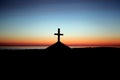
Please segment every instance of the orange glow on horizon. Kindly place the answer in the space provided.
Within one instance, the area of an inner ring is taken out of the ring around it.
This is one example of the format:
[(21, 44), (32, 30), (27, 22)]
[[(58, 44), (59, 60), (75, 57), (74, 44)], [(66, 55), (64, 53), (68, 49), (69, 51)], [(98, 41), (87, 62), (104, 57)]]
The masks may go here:
[(80, 39), (76, 38), (65, 38), (67, 39), (63, 39), (63, 42), (68, 45), (75, 46), (110, 46), (115, 45), (116, 46), (120, 46), (120, 37), (119, 39), (111, 38), (78, 38)]
[[(73, 39), (69, 38), (62, 38), (61, 41), (62, 42), (67, 45), (70, 46), (106, 46), (104, 45), (110, 46), (114, 45), (118, 46), (119, 45), (120, 47), (120, 39), (104, 39), (100, 38), (102, 39), (98, 38), (97, 39), (91, 38), (92, 39), (88, 38), (83, 38), (79, 39), (71, 38)], [(43, 39), (37, 39), (39, 38), (35, 39), (30, 38), (28, 39), (1, 39), (0, 41), (0, 45), (16, 45), (14, 46), (21, 45), (33, 45), (48, 46), (53, 44), (57, 41), (54, 39), (48, 39), (50, 38), (46, 39), (45, 38)]]

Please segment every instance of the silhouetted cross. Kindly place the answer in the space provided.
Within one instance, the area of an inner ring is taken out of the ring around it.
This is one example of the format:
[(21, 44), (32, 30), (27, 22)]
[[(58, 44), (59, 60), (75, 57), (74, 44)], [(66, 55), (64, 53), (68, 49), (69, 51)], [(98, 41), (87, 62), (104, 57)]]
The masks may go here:
[(60, 28), (58, 28), (58, 33), (53, 34), (56, 35), (58, 35), (58, 42), (60, 42), (60, 36), (64, 35), (60, 33)]

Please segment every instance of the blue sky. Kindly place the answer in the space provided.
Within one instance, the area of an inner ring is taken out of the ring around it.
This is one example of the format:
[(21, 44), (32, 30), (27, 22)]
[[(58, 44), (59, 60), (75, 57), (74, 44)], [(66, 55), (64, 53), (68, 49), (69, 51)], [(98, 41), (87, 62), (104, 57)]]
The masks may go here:
[(51, 38), (56, 39), (56, 37), (54, 37), (53, 33), (55, 33), (58, 27), (62, 29), (60, 30), (66, 35), (62, 37), (64, 38), (68, 38), (67, 37), (76, 39), (80, 40), (78, 39), (82, 38), (86, 39), (91, 38), (102, 38), (104, 39), (109, 38), (114, 40), (115, 38), (115, 41), (119, 39), (120, 39), (120, 1), (118, 0), (1, 0), (0, 3), (0, 38), (4, 40), (5, 39), (13, 38), (14, 39), (31, 37), (32, 38), (38, 37), (42, 39), (42, 38), (46, 39)]

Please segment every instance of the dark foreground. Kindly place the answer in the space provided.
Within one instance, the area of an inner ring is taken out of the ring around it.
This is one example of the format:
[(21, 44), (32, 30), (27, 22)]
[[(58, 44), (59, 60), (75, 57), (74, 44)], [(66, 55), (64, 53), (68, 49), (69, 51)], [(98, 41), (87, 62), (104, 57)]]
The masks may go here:
[(33, 49), (19, 50), (6, 50), (4, 49), (0, 50), (0, 56), (77, 56), (88, 57), (92, 57), (90, 58), (95, 57), (100, 57), (98, 58), (103, 57), (117, 57), (115, 56), (119, 57), (120, 52), (120, 48), (74, 48), (68, 51), (60, 51), (56, 50), (52, 51), (48, 51), (45, 49), (46, 50), (42, 49)]

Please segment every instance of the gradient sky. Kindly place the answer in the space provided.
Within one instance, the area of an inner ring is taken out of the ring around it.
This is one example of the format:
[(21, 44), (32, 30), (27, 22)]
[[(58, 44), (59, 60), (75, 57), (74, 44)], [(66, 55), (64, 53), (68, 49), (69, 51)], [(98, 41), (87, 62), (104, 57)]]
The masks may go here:
[(120, 45), (120, 0), (0, 0), (0, 45), (49, 45), (55, 43), (57, 40), (57, 36), (52, 35), (56, 32), (57, 32), (57, 28), (61, 28), (61, 32), (65, 35), (61, 37), (61, 41), (66, 44), (69, 45), (99, 45), (97, 46), (104, 45)]

